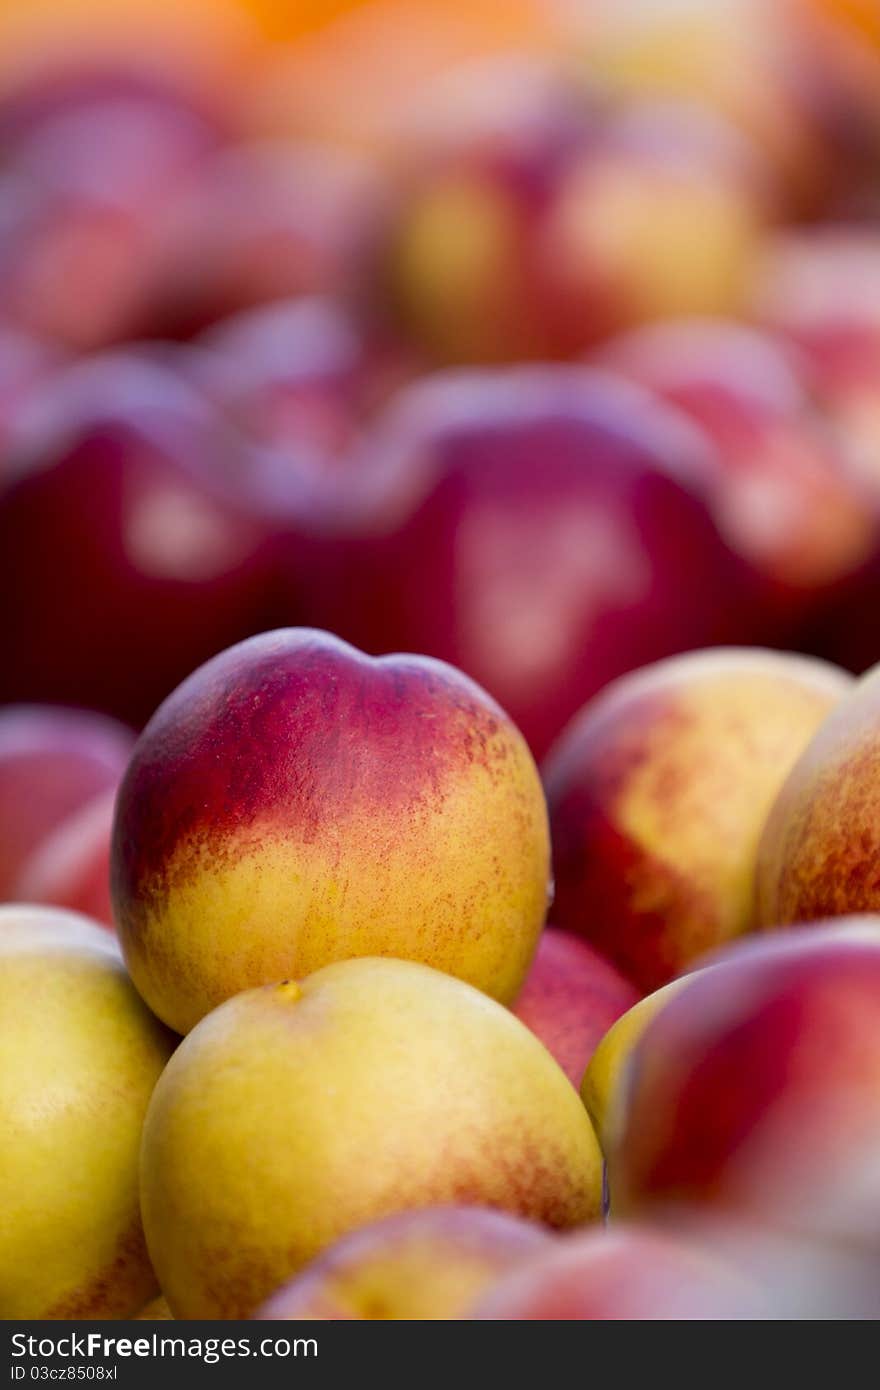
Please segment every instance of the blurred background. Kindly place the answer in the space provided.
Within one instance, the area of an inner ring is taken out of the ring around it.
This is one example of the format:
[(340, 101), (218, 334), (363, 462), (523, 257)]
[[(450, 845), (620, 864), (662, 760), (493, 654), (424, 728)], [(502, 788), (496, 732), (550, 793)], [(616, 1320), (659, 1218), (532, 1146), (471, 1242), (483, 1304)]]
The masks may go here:
[[(137, 727), (192, 668), (233, 641), (275, 624), (325, 626), (370, 651), (423, 651), (459, 664), (509, 709), (540, 759), (581, 704), (616, 675), (672, 652), (718, 643), (755, 643), (814, 652), (861, 671), (880, 658), (880, 7), (872, 0), (301, 0), (13, 0), (4, 0), (0, 31), (0, 703), (83, 707)], [(97, 910), (82, 892), (38, 885), (27, 889)]]

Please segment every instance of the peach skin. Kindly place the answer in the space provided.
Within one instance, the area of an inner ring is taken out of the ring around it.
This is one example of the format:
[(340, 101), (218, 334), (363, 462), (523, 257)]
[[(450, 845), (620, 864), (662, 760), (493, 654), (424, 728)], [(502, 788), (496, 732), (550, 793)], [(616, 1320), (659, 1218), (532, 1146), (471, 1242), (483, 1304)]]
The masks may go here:
[(718, 448), (721, 466), (709, 484), (718, 527), (731, 549), (741, 556), (755, 584), (755, 621), (777, 644), (821, 613), (840, 588), (858, 575), (874, 553), (877, 527), (872, 491), (844, 458), (839, 437), (816, 408), (813, 378), (793, 346), (775, 335), (730, 319), (674, 319), (641, 327), (606, 345), (598, 360), (609, 369), (621, 372), (680, 408), (705, 429)]
[(339, 1241), (269, 1299), (254, 1316), (261, 1320), (453, 1320), (461, 1318), (475, 1298), (497, 1279), (554, 1242), (543, 1228), (505, 1213), (477, 1207), (448, 1206), (400, 1214), (353, 1232)]
[(656, 1014), (681, 988), (690, 977), (686, 976), (672, 981), (638, 1001), (613, 1024), (594, 1050), (581, 1082), (580, 1093), (604, 1149), (607, 1118), (627, 1063), (638, 1041)]
[(46, 705), (9, 705), (0, 708), (0, 900), (22, 900), (19, 878), (28, 860), (67, 819), (100, 794), (114, 792), (125, 770), (134, 742), (133, 733), (113, 719), (93, 712)]
[(747, 1278), (708, 1251), (674, 1234), (637, 1226), (616, 1226), (552, 1242), (547, 1248), (500, 1280), (480, 1299), (470, 1316), (482, 1320), (737, 1320), (756, 1316), (757, 1298)]
[(141, 1172), (142, 1211), (151, 1256), (174, 1317), (249, 1317), (277, 1288), (340, 1237), (386, 1215), (451, 1203), (494, 1207), (560, 1230), (597, 1219), (601, 1213), (602, 1161), (596, 1138), (579, 1098), (545, 1048), (509, 1011), (462, 981), (421, 964), (390, 958), (360, 958), (332, 964), (299, 982), (287, 981), (240, 993), (200, 1022), (179, 1047), (153, 1098), (144, 1129)]
[(48, 835), (24, 864), (16, 884), (15, 897), (20, 901), (49, 904), (79, 912), (109, 928), (113, 927), (109, 880), (111, 836), (116, 793), (115, 789), (93, 798), (77, 811), (64, 819), (58, 828)]
[(173, 1320), (167, 1301), (162, 1295), (145, 1304), (134, 1316), (135, 1320)]
[(547, 814), (537, 770), (521, 735), (491, 698), (459, 672), (437, 661), (407, 655), (373, 659), (323, 632), (293, 629), (261, 635), (230, 649), (199, 669), (160, 708), (141, 737), (119, 795), (111, 859), (114, 912), (131, 977), (156, 1014), (182, 1033), (227, 997), (252, 986), (310, 973), (335, 960), (367, 955), (408, 957), (457, 975), (504, 1002), (514, 998), (528, 968), (546, 912), (550, 869)]
[(657, 989), (703, 953), (748, 930), (753, 922), (754, 860), (764, 820), (783, 781), (821, 723), (852, 686), (849, 675), (816, 659), (757, 649), (718, 649), (687, 654), (646, 668), (611, 685), (576, 717), (545, 762), (544, 776), (551, 816), (556, 880), (555, 923), (585, 936), (644, 991)]
[(145, 1246), (138, 1201), (138, 1153), (147, 1101), (172, 1048), (172, 1037), (147, 1010), (127, 978), (113, 936), (81, 915), (50, 908), (11, 905), (0, 908), (0, 1175), (4, 1196), (3, 1220), (0, 1224), (0, 1318), (7, 1320), (126, 1318), (158, 1291)]
[(791, 770), (769, 814), (759, 847), (756, 879), (757, 917), (765, 927), (880, 910), (880, 876), (877, 869), (880, 844), (876, 812), (877, 780), (880, 769), (880, 667), (856, 683), (850, 695), (826, 721)]
[(534, 961), (513, 1011), (545, 1045), (576, 1087), (580, 1085), (584, 1070), (596, 1046), (616, 1021), (636, 1004), (639, 996), (636, 988), (586, 942), (570, 933), (548, 926), (541, 935)]
[(624, 1089), (617, 1091), (606, 1134), (606, 1157), (616, 1213), (679, 1220), (682, 1212), (701, 1209), (720, 1217), (751, 1218), (779, 1231), (877, 1250), (880, 1237), (880, 960), (880, 917), (861, 917), (739, 942), (704, 970), (699, 970), (649, 1024), (631, 1056)]

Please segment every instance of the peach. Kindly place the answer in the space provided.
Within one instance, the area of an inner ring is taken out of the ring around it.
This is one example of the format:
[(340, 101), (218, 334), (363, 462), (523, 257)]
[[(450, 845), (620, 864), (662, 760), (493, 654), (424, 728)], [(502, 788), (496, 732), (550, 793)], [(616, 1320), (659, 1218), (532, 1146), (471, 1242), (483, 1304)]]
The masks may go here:
[(148, 1303), (138, 1312), (134, 1316), (135, 1320), (173, 1320), (170, 1309), (164, 1296), (159, 1296)]
[(551, 817), (556, 885), (554, 921), (586, 937), (645, 992), (665, 983), (704, 952), (749, 929), (753, 920), (754, 860), (763, 823), (784, 780), (814, 733), (852, 685), (846, 673), (814, 659), (756, 649), (720, 649), (687, 654), (646, 668), (611, 685), (575, 719), (546, 760), (544, 774)]
[(802, 86), (802, 76), (789, 5), (770, 5), (758, 0), (661, 0), (591, 0), (590, 4), (567, 7), (572, 19), (571, 43), (580, 51), (585, 71), (620, 99), (676, 99), (723, 115), (758, 143), (768, 161), (788, 205), (795, 209), (813, 208), (823, 192), (827, 173), (827, 156)]
[(759, 844), (756, 878), (757, 921), (766, 927), (876, 910), (880, 907), (880, 884), (877, 873), (877, 831), (874, 813), (874, 786), (880, 759), (880, 669), (862, 678), (824, 723), (796, 761), (773, 803)]
[(560, 292), (553, 278), (556, 267), (543, 245), (564, 173), (596, 133), (597, 109), (593, 97), (556, 67), (536, 57), (495, 58), (456, 69), (428, 88), (408, 119), (404, 179), (385, 248), (385, 273), (390, 303), (403, 327), (435, 358), (444, 362), (500, 362), (551, 357), (575, 350), (593, 326)]
[(157, 1289), (145, 1246), (138, 1201), (138, 1153), (147, 1101), (172, 1048), (172, 1038), (142, 1004), (126, 975), (112, 937), (85, 918), (49, 908), (0, 907), (0, 1109), (5, 1117), (0, 1138), (0, 1162), (5, 1196), (0, 1251), (0, 1316), (7, 1319), (130, 1317)]
[(114, 926), (110, 897), (110, 849), (116, 789), (89, 801), (78, 811), (67, 817), (55, 831), (48, 836), (25, 862), (17, 879), (15, 895), (21, 901), (50, 904), (79, 912), (109, 927)]
[(497, 362), (568, 357), (619, 328), (672, 314), (729, 312), (741, 305), (770, 202), (762, 159), (747, 139), (717, 116), (672, 103), (646, 102), (609, 113), (578, 84), (530, 64), (497, 64), (471, 74), (444, 96), (445, 128), (429, 129), (414, 152), (387, 248), (389, 299), (416, 339), (440, 362)]
[(880, 918), (865, 917), (738, 944), (706, 970), (699, 971), (654, 1017), (635, 1048), (606, 1128), (606, 1158), (616, 1212), (673, 1216), (682, 1208), (704, 1207), (720, 1216), (745, 1215), (782, 1231), (876, 1247), (880, 1232), (880, 1173), (876, 1160), (880, 1126)]
[(536, 1225), (498, 1211), (462, 1206), (430, 1208), (393, 1216), (342, 1238), (275, 1294), (254, 1314), (257, 1319), (386, 1320), (452, 1320), (461, 1318), (481, 1291), (508, 1271), (552, 1243), (546, 1231)]
[(755, 1317), (757, 1301), (747, 1279), (695, 1243), (644, 1226), (613, 1226), (605, 1231), (597, 1231), (556, 1241), (494, 1284), (472, 1309), (471, 1316), (478, 1319), (501, 1320), (733, 1320)]
[(195, 672), (159, 709), (139, 740), (119, 795), (112, 853), (113, 908), (131, 976), (154, 1012), (182, 1032), (222, 1000), (250, 986), (307, 973), (350, 956), (391, 955), (419, 960), (464, 978), (506, 1003), (515, 996), (528, 968), (546, 912), (549, 878), (549, 840), (545, 805), (536, 767), (518, 730), (482, 690), (450, 666), (414, 656), (370, 658), (325, 633), (288, 628), (234, 646)]
[(616, 1020), (594, 1048), (580, 1084), (580, 1093), (600, 1140), (604, 1144), (608, 1116), (612, 1112), (613, 1102), (633, 1050), (654, 1016), (682, 987), (689, 977), (685, 976), (669, 983), (638, 1001)]
[(0, 709), (0, 900), (20, 895), (18, 880), (27, 862), (40, 845), (71, 816), (99, 795), (113, 792), (122, 776), (133, 746), (133, 736), (124, 726), (102, 715), (50, 706), (24, 705)]
[(740, 1213), (725, 1215), (702, 1207), (687, 1211), (677, 1209), (667, 1228), (670, 1235), (708, 1251), (719, 1263), (737, 1271), (753, 1287), (754, 1316), (779, 1320), (876, 1319), (880, 1310), (877, 1251), (843, 1242), (826, 1240), (767, 1225), (759, 1219), (748, 1220)]
[(619, 1018), (636, 1004), (639, 997), (635, 987), (586, 942), (570, 933), (548, 926), (541, 936), (533, 963), (513, 1011), (542, 1041), (575, 1086), (579, 1086), (586, 1066), (597, 1044)]
[(300, 469), (319, 473), (343, 469), (360, 430), (415, 367), (401, 347), (372, 325), (366, 324), (349, 306), (326, 297), (314, 296), (283, 300), (233, 316), (206, 333), (195, 343), (192, 372), (195, 378), (228, 415), (233, 423), (261, 445), (284, 451)]
[(272, 624), (282, 499), (267, 506), (262, 494), (264, 470), (198, 391), (186, 384), (174, 354), (142, 345), (81, 359), (57, 374), (36, 396), (22, 420), (14, 470), (0, 496), (0, 593), (15, 592), (17, 602), (5, 605), (0, 626), (0, 701), (41, 699), (101, 709), (141, 726), (168, 692), (200, 662), (232, 642)]
[(168, 200), (158, 249), (153, 261), (138, 334), (149, 337), (189, 337), (231, 314), (295, 295), (358, 292), (384, 215), (385, 183), (370, 163), (329, 144), (299, 140), (266, 139), (223, 146), (176, 197)]
[(289, 980), (240, 993), (202, 1020), (179, 1047), (154, 1095), (144, 1128), (141, 1194), (148, 1245), (162, 1287), (175, 1317), (247, 1317), (281, 1284), (342, 1235), (386, 1215), (449, 1203), (485, 1205), (564, 1229), (596, 1218), (601, 1210), (601, 1155), (590, 1123), (575, 1092), (546, 1050), (510, 1012), (462, 981), (412, 961), (364, 957), (327, 966), (299, 983)]
[(857, 672), (864, 672), (880, 658), (880, 647), (873, 618), (880, 592), (880, 382), (880, 237), (871, 225), (831, 225), (788, 231), (769, 241), (761, 263), (754, 294), (756, 315), (785, 338), (802, 354), (811, 390), (832, 431), (850, 473), (866, 494), (865, 521), (871, 526), (872, 550), (862, 571), (855, 574), (802, 637), (806, 645)]
[(874, 550), (876, 527), (869, 491), (846, 463), (834, 434), (814, 407), (808, 389), (809, 377), (797, 353), (784, 339), (730, 320), (681, 319), (643, 327), (613, 341), (602, 350), (598, 361), (655, 391), (690, 415), (714, 439), (722, 462), (712, 490), (715, 515), (722, 534), (754, 574), (764, 617), (784, 631), (823, 601), (830, 590), (858, 571)]
[(743, 305), (753, 265), (773, 205), (767, 170), (756, 147), (720, 117), (680, 104), (645, 100), (622, 109), (561, 182), (540, 249), (553, 266), (560, 302), (571, 296), (571, 307), (583, 315), (580, 344), (593, 343), (614, 329), (677, 315), (736, 313)]
[(19, 420), (36, 391), (60, 363), (55, 350), (28, 335), (4, 325), (0, 330), (0, 480), (5, 475)]
[(880, 237), (871, 225), (835, 224), (784, 231), (768, 241), (756, 269), (753, 296), (755, 317), (791, 342), (802, 355), (812, 391), (831, 420), (843, 445), (848, 449), (855, 467), (877, 491), (880, 481), (876, 460), (880, 430), (880, 389), (877, 385), (877, 365), (880, 349)]
[(169, 81), (125, 66), (74, 64), (69, 71), (43, 74), (9, 93), (0, 113), (6, 171), (0, 307), (5, 318), (26, 330), (87, 352), (129, 338), (137, 325), (167, 202), (172, 201), (218, 144), (222, 132), (196, 96)]

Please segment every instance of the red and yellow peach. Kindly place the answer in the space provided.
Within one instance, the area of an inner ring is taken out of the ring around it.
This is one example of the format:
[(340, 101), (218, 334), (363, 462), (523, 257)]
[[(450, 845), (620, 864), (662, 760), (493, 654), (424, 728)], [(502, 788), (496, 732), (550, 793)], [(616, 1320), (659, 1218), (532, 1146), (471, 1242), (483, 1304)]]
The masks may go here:
[(442, 93), (443, 126), (424, 135), (390, 235), (388, 277), (392, 302), (415, 338), (441, 362), (497, 362), (568, 357), (623, 327), (671, 314), (729, 312), (741, 305), (769, 203), (763, 161), (747, 139), (717, 116), (682, 105), (650, 101), (608, 113), (592, 93), (539, 66), (507, 63), (465, 74), (472, 88)]
[(459, 672), (429, 659), (407, 656), (372, 659), (323, 632), (293, 629), (261, 635), (230, 649), (198, 670), (161, 706), (139, 740), (118, 798), (113, 851), (113, 904), (131, 977), (157, 1015), (182, 1032), (231, 994), (354, 956), (387, 955), (422, 961), (469, 981), (505, 1003), (514, 997), (528, 969), (546, 913), (549, 882), (549, 843), (546, 810), (537, 770), (521, 735), (490, 697)]
[(717, 447), (722, 466), (711, 483), (713, 508), (721, 533), (754, 575), (760, 623), (766, 623), (768, 635), (786, 635), (824, 604), (835, 589), (860, 571), (876, 546), (877, 525), (870, 490), (849, 463), (845, 448), (815, 406), (810, 393), (813, 379), (796, 350), (786, 340), (733, 321), (690, 318), (643, 327), (604, 346), (597, 360), (654, 391), (687, 413), (706, 430)]
[(756, 649), (724, 649), (687, 654), (644, 669), (610, 686), (577, 717), (545, 762), (544, 775), (551, 815), (556, 885), (554, 921), (585, 936), (643, 990), (655, 990), (708, 950), (749, 929), (753, 923), (754, 862), (762, 827), (779, 789), (816, 730), (847, 693), (852, 681), (844, 672), (814, 659)]
[(736, 1320), (756, 1316), (757, 1298), (747, 1279), (696, 1243), (644, 1226), (614, 1226), (606, 1230), (556, 1241), (495, 1283), (473, 1308), (471, 1317), (493, 1320)]
[(770, 810), (758, 849), (756, 880), (757, 921), (764, 927), (805, 922), (852, 913), (873, 912), (880, 908), (880, 883), (877, 872), (877, 833), (874, 807), (876, 782), (880, 761), (880, 669), (862, 678), (818, 730), (791, 769)]
[(880, 1173), (876, 1160), (880, 1128), (880, 919), (865, 917), (738, 944), (707, 969), (699, 971), (652, 1019), (634, 1050), (606, 1126), (606, 1153), (613, 1207), (619, 1213), (673, 1217), (682, 1209), (705, 1208), (721, 1216), (747, 1216), (783, 1231), (875, 1248), (880, 1237)]
[(424, 1209), (393, 1216), (345, 1236), (277, 1292), (254, 1314), (260, 1320), (449, 1320), (462, 1318), (483, 1289), (552, 1243), (544, 1228), (502, 1212), (473, 1207), (451, 1206)]

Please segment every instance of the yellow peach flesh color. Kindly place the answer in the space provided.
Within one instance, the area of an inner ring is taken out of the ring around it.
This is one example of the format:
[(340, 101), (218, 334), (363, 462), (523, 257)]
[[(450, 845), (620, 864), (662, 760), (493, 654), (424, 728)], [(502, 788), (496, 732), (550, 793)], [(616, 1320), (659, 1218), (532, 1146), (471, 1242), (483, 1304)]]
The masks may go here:
[(172, 1039), (148, 1011), (129, 982), (110, 933), (80, 916), (52, 909), (11, 906), (0, 909), (0, 1186), (4, 1196), (0, 1227), (0, 1318), (15, 1319), (131, 1316), (157, 1289), (147, 1256), (138, 1208), (138, 1156), (142, 1123), (151, 1092), (171, 1050)]
[[(761, 831), (783, 781), (822, 722), (848, 691), (848, 679), (842, 672), (790, 656), (732, 651), (717, 657), (708, 652), (701, 672), (698, 658), (689, 658), (694, 679), (690, 687), (683, 678), (674, 696), (669, 718), (644, 731), (643, 753), (616, 804), (615, 817), (622, 830), (648, 859), (669, 869), (677, 883), (688, 884), (688, 910), (682, 902), (677, 928), (682, 963), (712, 945), (730, 940), (751, 927), (754, 913), (754, 867)], [(646, 880), (633, 886), (632, 907), (639, 913), (663, 908), (664, 884)], [(706, 935), (707, 918), (712, 921), (712, 935)]]
[(581, 1096), (601, 1143), (605, 1146), (615, 1097), (627, 1063), (635, 1047), (651, 1021), (665, 1004), (686, 984), (689, 977), (685, 976), (670, 983), (641, 1000), (618, 1019), (601, 1040), (593, 1054), (584, 1076), (581, 1088)]
[(179, 1048), (149, 1108), (142, 1153), (142, 1206), (150, 1251), (173, 1313), (179, 1317), (245, 1316), (320, 1251), (347, 1232), (390, 1213), (453, 1202), (492, 1206), (563, 1228), (598, 1218), (601, 1208), (601, 1154), (590, 1123), (568, 1080), (538, 1040), (508, 1011), (461, 981), (412, 962), (371, 958), (336, 963), (301, 981), (298, 996), (287, 983), (249, 991), (230, 1000), (198, 1025)]

